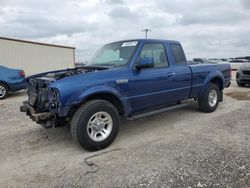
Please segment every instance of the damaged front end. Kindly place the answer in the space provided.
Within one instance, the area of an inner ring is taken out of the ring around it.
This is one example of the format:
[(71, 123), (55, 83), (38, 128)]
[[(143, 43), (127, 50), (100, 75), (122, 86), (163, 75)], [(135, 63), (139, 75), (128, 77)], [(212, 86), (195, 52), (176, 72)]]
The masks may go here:
[(42, 78), (38, 78), (32, 79), (30, 80), (27, 93), (28, 95), (28, 101), (24, 101), (20, 108), (21, 113), (22, 112), (26, 112), (27, 115), (34, 121), (46, 128), (56, 127), (58, 124), (57, 110), (57, 109), (59, 105), (59, 92), (55, 89), (49, 88), (48, 85), (55, 80), (54, 78), (40, 77)]
[(26, 113), (32, 120), (46, 128), (53, 128), (66, 123), (69, 121), (67, 115), (70, 109), (64, 109), (60, 108), (60, 96), (59, 91), (55, 88), (50, 88), (49, 85), (54, 82), (61, 79), (72, 76), (89, 72), (95, 72), (100, 70), (104, 70), (106, 68), (90, 67), (82, 67), (80, 68), (70, 69), (59, 71), (51, 72), (36, 76), (32, 76), (29, 80), (28, 91), (27, 90), (28, 97), (28, 101), (24, 101), (20, 107), (20, 111)]

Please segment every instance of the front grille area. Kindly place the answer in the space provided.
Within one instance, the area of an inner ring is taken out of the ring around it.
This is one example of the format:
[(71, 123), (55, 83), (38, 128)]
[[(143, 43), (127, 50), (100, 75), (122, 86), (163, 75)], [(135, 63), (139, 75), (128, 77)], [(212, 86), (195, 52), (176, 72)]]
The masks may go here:
[(31, 91), (29, 92), (28, 101), (31, 106), (34, 106), (37, 99), (37, 94), (35, 92)]
[(30, 80), (28, 88), (28, 101), (29, 105), (31, 105), (37, 113), (43, 112), (47, 111), (48, 105), (48, 86), (51, 82), (51, 80), (44, 78), (37, 78)]
[(242, 73), (246, 75), (250, 75), (250, 70), (243, 70)]

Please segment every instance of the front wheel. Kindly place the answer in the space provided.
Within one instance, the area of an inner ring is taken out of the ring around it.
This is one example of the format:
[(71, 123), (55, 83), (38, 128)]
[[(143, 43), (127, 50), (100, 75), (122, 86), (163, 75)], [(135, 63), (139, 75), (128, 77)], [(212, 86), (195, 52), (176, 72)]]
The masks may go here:
[(208, 87), (203, 96), (200, 98), (198, 100), (199, 109), (204, 112), (211, 112), (215, 111), (218, 105), (219, 101), (219, 92), (221, 92), (216, 84), (210, 83), (208, 86)]
[(106, 148), (113, 142), (118, 133), (119, 129), (119, 115), (117, 109), (110, 103), (106, 101), (102, 100), (94, 100), (87, 102), (80, 107), (76, 112), (73, 117), (71, 121), (71, 132), (73, 139), (86, 149), (90, 151), (94, 151)]

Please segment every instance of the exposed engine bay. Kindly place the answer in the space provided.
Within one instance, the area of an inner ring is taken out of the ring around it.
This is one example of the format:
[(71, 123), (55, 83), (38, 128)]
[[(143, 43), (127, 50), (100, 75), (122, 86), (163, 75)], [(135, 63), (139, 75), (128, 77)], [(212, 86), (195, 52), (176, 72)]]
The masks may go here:
[(45, 73), (35, 75), (28, 78), (28, 92), (27, 90), (28, 97), (28, 101), (24, 101), (23, 105), (19, 108), (22, 112), (26, 112), (27, 115), (30, 116), (32, 120), (40, 124), (46, 128), (54, 127), (58, 125), (60, 118), (57, 118), (58, 107), (59, 99), (59, 94), (57, 90), (52, 89), (48, 88), (49, 84), (58, 80), (66, 78), (71, 76), (93, 72), (109, 69), (105, 67), (93, 67), (87, 66), (85, 67), (78, 67), (78, 68), (62, 70)]
[(52, 79), (57, 80), (72, 76), (79, 74), (87, 73), (90, 72), (94, 72), (102, 70), (105, 70), (109, 68), (103, 67), (89, 66), (85, 66), (83, 67), (79, 67), (71, 69), (60, 70), (54, 71), (38, 74), (28, 77), (28, 80), (32, 80), (31, 79), (44, 77), (47, 78), (54, 78)]

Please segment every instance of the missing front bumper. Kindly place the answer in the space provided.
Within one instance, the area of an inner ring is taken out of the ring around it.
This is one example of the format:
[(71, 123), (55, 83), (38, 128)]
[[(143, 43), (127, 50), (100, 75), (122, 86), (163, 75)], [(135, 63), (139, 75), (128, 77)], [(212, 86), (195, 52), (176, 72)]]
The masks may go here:
[(52, 113), (48, 112), (41, 112), (43, 113), (32, 114), (31, 117), (32, 120), (38, 123), (40, 122), (44, 122), (52, 120), (54, 116)]
[(53, 120), (55, 117), (55, 115), (54, 114), (50, 112), (46, 112), (36, 113), (33, 107), (29, 105), (27, 101), (25, 101), (24, 100), (23, 105), (20, 106), (20, 110), (21, 112), (25, 112), (28, 116), (30, 116), (31, 119), (37, 123), (42, 125), (44, 127), (48, 128), (53, 125)]

